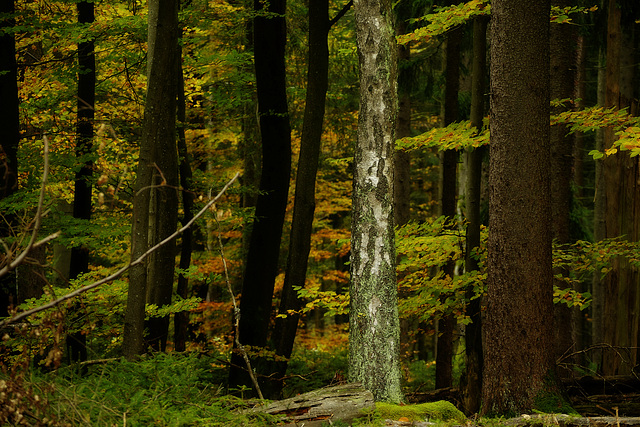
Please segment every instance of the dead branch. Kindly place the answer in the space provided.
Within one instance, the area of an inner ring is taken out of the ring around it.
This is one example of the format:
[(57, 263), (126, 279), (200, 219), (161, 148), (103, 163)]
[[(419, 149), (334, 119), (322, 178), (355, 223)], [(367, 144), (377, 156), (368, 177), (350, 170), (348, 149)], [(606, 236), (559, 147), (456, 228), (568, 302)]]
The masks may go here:
[[(38, 205), (34, 220), (34, 226), (31, 235), (30, 241), (24, 249), (13, 261), (9, 261), (0, 271), (0, 277), (19, 266), (25, 259), (33, 248), (43, 245), (59, 236), (59, 231), (37, 241), (38, 233), (41, 226), (42, 218), (47, 212), (43, 212), (45, 193), (49, 169), (49, 140), (46, 134), (43, 138), (44, 148), (44, 164)], [(9, 250), (5, 258), (10, 259), (11, 255)], [(3, 246), (8, 249), (6, 245), (3, 241)]]
[(138, 258), (107, 277), (75, 290), (48, 303), (20, 313), (10, 318), (0, 322), (0, 328), (4, 327), (21, 320), (34, 314), (48, 309), (54, 307), (63, 302), (97, 287), (103, 284), (113, 281), (121, 276), (133, 266), (139, 264), (159, 248), (163, 246), (184, 232), (214, 204), (238, 178), (239, 173), (238, 172), (222, 189), (215, 197), (211, 200), (188, 222), (182, 227), (172, 234), (148, 250)]
[(240, 333), (239, 322), (241, 314), (229, 279), (228, 270), (225, 256), (224, 255), (223, 245), (220, 232), (220, 225), (216, 215), (214, 215), (216, 223), (218, 227), (217, 240), (218, 238), (219, 247), (224, 269), (225, 279), (229, 293), (231, 297), (233, 306), (234, 314), (235, 343), (241, 353), (248, 370), (249, 375), (258, 395), (259, 399), (264, 400), (264, 398), (254, 372), (245, 347), (240, 341)]

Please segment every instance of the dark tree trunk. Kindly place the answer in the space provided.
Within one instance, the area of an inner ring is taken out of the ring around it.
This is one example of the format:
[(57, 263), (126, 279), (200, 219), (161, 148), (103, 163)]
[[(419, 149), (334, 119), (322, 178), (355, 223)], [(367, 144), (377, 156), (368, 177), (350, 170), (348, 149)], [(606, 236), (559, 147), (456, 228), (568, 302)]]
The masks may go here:
[(482, 412), (495, 414), (520, 413), (535, 408), (535, 398), (550, 389), (554, 391), (553, 329), (552, 318), (543, 314), (552, 312), (553, 277), (552, 272), (549, 182), (549, 103), (549, 1), (507, 0), (494, 0), (492, 4), (491, 29), (491, 75), (490, 216), (489, 221), (487, 310), (482, 332), (485, 344)]
[[(93, 127), (95, 96), (96, 66), (93, 40), (89, 39), (78, 44), (78, 85), (76, 147), (75, 152), (77, 159), (82, 163), (80, 170), (76, 173), (73, 209), (73, 217), (87, 221), (91, 220), (92, 200), (92, 191), (93, 161), (90, 157), (93, 151)], [(71, 257), (69, 271), (69, 279), (74, 279), (89, 271), (89, 249), (81, 246), (76, 246), (71, 249)], [(66, 339), (70, 362), (80, 362), (87, 360), (86, 335), (80, 331), (68, 334)], [(78, 20), (79, 24), (90, 24), (94, 22), (94, 3), (83, 1), (77, 4)], [(75, 322), (82, 317), (79, 313), (71, 313), (71, 321)], [(73, 312), (81, 309), (79, 304), (74, 304)], [(74, 329), (78, 329), (77, 325)]]
[[(192, 189), (192, 172), (190, 162), (190, 157), (187, 146), (185, 132), (186, 110), (184, 78), (182, 67), (182, 50), (180, 46), (176, 61), (177, 95), (177, 116), (179, 171), (184, 215), (181, 221), (183, 226), (193, 218), (194, 196)], [(174, 319), (174, 351), (185, 351), (188, 332), (189, 312), (185, 311), (176, 313)], [(182, 239), (179, 266), (182, 271), (190, 267), (193, 245), (193, 228), (188, 228), (182, 235)], [(183, 274), (179, 274), (176, 294), (185, 300), (188, 296), (188, 278)]]
[[(18, 178), (18, 166), (17, 153), (20, 136), (19, 125), (19, 104), (17, 80), (17, 68), (14, 36), (10, 29), (16, 24), (13, 18), (14, 8), (14, 1), (7, 0), (0, 3), (0, 14), (6, 14), (7, 18), (0, 21), (0, 30), (9, 29), (0, 36), (0, 100), (0, 149), (0, 198), (4, 198), (12, 194), (17, 190)], [(6, 317), (9, 313), (9, 307), (17, 303), (16, 275), (13, 271), (0, 278), (0, 317)], [(8, 222), (3, 221), (0, 230), (0, 236), (9, 236), (13, 222), (12, 218), (7, 218)]]
[[(467, 301), (467, 314), (472, 322), (465, 327), (465, 356), (466, 366), (465, 379), (462, 392), (465, 411), (469, 414), (477, 413), (480, 409), (481, 397), (483, 362), (481, 324), (481, 298), (475, 298), (475, 293), (472, 287), (465, 292)], [(469, 150), (467, 154), (467, 176), (465, 201), (466, 205), (466, 218), (468, 222), (466, 234), (465, 267), (466, 272), (479, 270), (479, 262), (472, 252), (480, 246), (480, 236), (481, 224), (480, 211), (483, 155), (487, 150), (483, 147)], [(473, 62), (472, 66), (471, 123), (479, 132), (482, 128), (485, 108), (486, 38), (488, 18), (483, 16), (479, 16), (474, 19), (473, 26)]]
[[(460, 76), (460, 45), (462, 34), (462, 27), (457, 27), (448, 33), (445, 54), (445, 95), (443, 121), (446, 126), (458, 120), (458, 96)], [(453, 338), (456, 321), (452, 314), (447, 314), (438, 320), (438, 334), (436, 356), (436, 374), (435, 385), (436, 389), (441, 388), (452, 387)], [(447, 150), (442, 153), (441, 213), (450, 220), (454, 220), (456, 213), (456, 195), (458, 151), (454, 150)], [(444, 267), (444, 274), (453, 280), (455, 263), (450, 261)]]
[(272, 399), (280, 398), (283, 385), (282, 379), (287, 369), (287, 359), (291, 356), (300, 314), (287, 314), (290, 310), (299, 311), (302, 305), (294, 286), (304, 286), (306, 277), (310, 244), (315, 208), (315, 196), (316, 180), (323, 128), (326, 94), (328, 86), (329, 54), (327, 37), (329, 29), (329, 0), (316, 0), (309, 3), (309, 37), (308, 70), (306, 100), (301, 139), (301, 145), (297, 173), (289, 250), (279, 313), (287, 316), (277, 318), (272, 336), (273, 344), (276, 354), (286, 359), (276, 363), (274, 380), (268, 392), (262, 391)]
[[(154, 174), (152, 180), (151, 198), (149, 210), (151, 217), (149, 246), (154, 246), (176, 231), (178, 218), (178, 156), (176, 140), (176, 103), (178, 78), (176, 64), (179, 60), (179, 37), (178, 16), (179, 0), (160, 0), (157, 4), (157, 8), (153, 13), (157, 13), (157, 21), (151, 21), (149, 28), (149, 49), (151, 56), (147, 101), (145, 108), (145, 117), (149, 105), (149, 112), (160, 120), (166, 121), (166, 133), (161, 133), (156, 129), (144, 129), (152, 133), (154, 163), (153, 161)], [(171, 304), (175, 271), (176, 243), (174, 240), (155, 251), (150, 257), (148, 275), (148, 302), (161, 307)], [(148, 330), (147, 342), (150, 348), (156, 351), (166, 351), (170, 316), (150, 318), (147, 324)], [(151, 85), (164, 85), (168, 87), (156, 93), (151, 92)], [(151, 6), (149, 16), (153, 16)]]
[[(612, 269), (604, 279), (603, 341), (612, 346), (629, 348), (629, 358), (622, 358), (618, 349), (604, 350), (602, 371), (604, 375), (630, 375), (639, 362), (640, 318), (640, 273), (627, 258), (617, 257), (613, 262)], [(633, 81), (639, 63), (634, 56), (634, 32), (632, 27), (640, 12), (637, 2), (622, 2), (610, 0), (608, 12), (605, 107), (618, 109), (628, 107), (632, 113), (638, 107), (634, 92)], [(605, 237), (610, 238), (621, 236), (630, 241), (637, 242), (640, 237), (640, 228), (637, 223), (640, 216), (640, 196), (637, 179), (640, 169), (640, 162), (637, 157), (630, 157), (628, 150), (606, 158), (603, 162), (605, 202)], [(614, 128), (606, 128), (605, 132), (604, 149), (610, 148), (617, 139)], [(625, 7), (624, 14), (621, 6)]]
[[(572, 195), (571, 188), (574, 137), (565, 125), (554, 125), (550, 131), (551, 169), (551, 181), (552, 237), (558, 244), (566, 244), (570, 242), (571, 204)], [(574, 70), (576, 46), (575, 41), (574, 26), (554, 23), (550, 28), (550, 99), (564, 99), (571, 98), (574, 92), (575, 76)], [(559, 303), (554, 306), (554, 337), (556, 360), (573, 347), (572, 316), (572, 310), (565, 304)], [(566, 0), (553, 0), (552, 5), (560, 7), (572, 6), (574, 2)], [(557, 114), (568, 109), (568, 107), (555, 107), (551, 114)], [(570, 377), (572, 372), (563, 369), (557, 372), (563, 377)], [(566, 287), (565, 283), (560, 280), (555, 280), (555, 285), (562, 289)], [(555, 273), (568, 273), (559, 270)]]
[[(178, 31), (177, 20), (178, 2), (174, 0), (157, 0), (150, 5), (149, 26), (148, 85), (142, 140), (135, 189), (132, 232), (132, 260), (137, 259), (149, 249), (149, 219), (152, 185), (158, 185), (156, 198), (163, 203), (164, 224), (154, 228), (154, 237), (161, 239), (164, 234), (175, 231), (177, 223), (177, 155), (175, 136), (176, 102), (175, 75), (178, 47)], [(171, 295), (175, 262), (175, 241), (154, 254), (155, 261), (141, 263), (131, 268), (129, 274), (129, 287), (124, 330), (123, 349), (125, 357), (132, 359), (145, 351), (144, 330), (145, 307), (147, 292), (147, 282), (152, 280), (147, 275), (147, 265), (151, 266), (150, 271), (158, 279), (149, 285), (161, 290), (153, 301), (162, 304), (166, 294)], [(150, 343), (160, 349), (166, 344), (165, 319), (160, 319), (150, 326)], [(162, 182), (161, 173), (166, 182)]]
[[(277, 274), (281, 239), (288, 194), (291, 166), (291, 136), (286, 93), (285, 58), (286, 29), (284, 16), (286, 8), (286, 0), (275, 0), (268, 3), (256, 0), (254, 6), (257, 15), (254, 19), (254, 52), (259, 111), (259, 120), (262, 143), (262, 167), (260, 188), (244, 273), (240, 310), (239, 339), (242, 344), (254, 347), (266, 347), (271, 314), (271, 309), (275, 278)], [(230, 388), (242, 385), (252, 386), (241, 356), (234, 351), (229, 378)], [(264, 369), (254, 363), (258, 370)], [(275, 14), (269, 17), (263, 13)]]
[[(396, 126), (396, 139), (400, 139), (411, 135), (411, 99), (410, 50), (410, 45), (398, 45), (398, 112)], [(410, 219), (410, 194), (411, 190), (410, 167), (411, 162), (409, 150), (396, 150), (394, 154), (395, 175), (394, 180), (394, 210), (396, 226), (406, 224)], [(401, 5), (394, 8), (396, 15), (396, 33), (399, 35), (407, 32), (407, 26), (406, 22), (410, 17)]]

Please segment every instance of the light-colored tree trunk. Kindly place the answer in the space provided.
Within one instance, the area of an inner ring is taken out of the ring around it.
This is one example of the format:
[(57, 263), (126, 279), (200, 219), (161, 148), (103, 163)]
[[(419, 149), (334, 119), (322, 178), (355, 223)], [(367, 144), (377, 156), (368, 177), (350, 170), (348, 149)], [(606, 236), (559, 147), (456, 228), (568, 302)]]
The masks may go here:
[(352, 227), (351, 284), (349, 371), (351, 381), (360, 382), (373, 393), (375, 400), (398, 402), (402, 400), (399, 360), (399, 327), (395, 265), (394, 212), (393, 207), (395, 122), (397, 113), (397, 53), (390, 0), (355, 0), (356, 29), (360, 68), (360, 107), (357, 144), (354, 157), (355, 164), (353, 196)]

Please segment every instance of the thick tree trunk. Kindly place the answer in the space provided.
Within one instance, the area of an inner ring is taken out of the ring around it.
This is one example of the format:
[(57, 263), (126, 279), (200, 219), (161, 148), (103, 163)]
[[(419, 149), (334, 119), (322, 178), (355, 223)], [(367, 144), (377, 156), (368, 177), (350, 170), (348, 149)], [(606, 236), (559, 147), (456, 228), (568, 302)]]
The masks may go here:
[[(551, 181), (552, 237), (560, 244), (570, 243), (571, 185), (572, 172), (573, 136), (565, 125), (554, 125), (550, 131), (551, 169)], [(574, 73), (575, 55), (574, 34), (573, 25), (557, 24), (551, 24), (550, 31), (550, 99), (564, 99), (571, 98), (574, 92), (575, 77)], [(571, 310), (567, 305), (559, 303), (554, 306), (554, 337), (556, 360), (573, 347), (572, 314)], [(553, 0), (552, 5), (560, 7), (568, 7), (573, 5), (574, 1), (562, 0)], [(556, 114), (569, 109), (568, 107), (556, 107), (551, 113)], [(564, 377), (572, 376), (572, 371), (558, 370), (559, 374)], [(567, 286), (563, 281), (556, 280), (555, 285), (562, 289)]]
[[(0, 20), (0, 30), (10, 29), (0, 35), (0, 98), (3, 102), (0, 102), (0, 198), (4, 198), (12, 194), (17, 190), (18, 178), (18, 164), (17, 153), (20, 136), (19, 123), (19, 106), (15, 41), (11, 28), (15, 22), (13, 18), (14, 8), (14, 1), (8, 0), (0, 2), (0, 14), (6, 14), (7, 18)], [(0, 278), (0, 317), (8, 316), (10, 306), (17, 303), (16, 275), (13, 271)], [(0, 230), (0, 236), (6, 236), (10, 235), (13, 222), (11, 218), (7, 218), (7, 224), (3, 221)]]
[(360, 68), (360, 107), (357, 144), (355, 152), (351, 242), (352, 248), (351, 262), (349, 358), (349, 376), (352, 382), (360, 382), (379, 400), (398, 402), (402, 400), (399, 363), (399, 328), (395, 266), (395, 246), (393, 200), (394, 168), (393, 163), (395, 124), (397, 109), (397, 52), (390, 0), (355, 0), (356, 31)]
[[(262, 170), (260, 182), (260, 193), (257, 199), (255, 215), (245, 267), (240, 308), (239, 339), (242, 344), (258, 348), (266, 346), (275, 280), (277, 273), (281, 239), (288, 194), (291, 165), (291, 136), (286, 93), (285, 52), (286, 33), (284, 16), (286, 8), (286, 0), (275, 0), (268, 3), (257, 0), (253, 3), (258, 16), (254, 17), (254, 52), (259, 111), (259, 119), (262, 143)], [(229, 378), (230, 387), (245, 385), (251, 387), (252, 383), (244, 368), (244, 361), (238, 353), (234, 351)], [(268, 364), (253, 364), (259, 370), (263, 370)], [(275, 15), (265, 17), (264, 12)]]
[(507, 0), (493, 0), (492, 5), (491, 76), (490, 215), (489, 223), (487, 308), (483, 334), (485, 344), (482, 412), (500, 414), (529, 411), (535, 407), (535, 398), (553, 386), (553, 342), (552, 317), (543, 314), (552, 313), (553, 303), (549, 182), (549, 1)]
[[(475, 291), (471, 288), (465, 292), (467, 302), (467, 314), (472, 322), (465, 327), (465, 364), (466, 368), (464, 384), (461, 386), (465, 411), (470, 415), (479, 412), (481, 401), (482, 375), (483, 365), (481, 323), (481, 298), (475, 298)], [(480, 212), (482, 173), (482, 162), (486, 148), (470, 149), (467, 153), (467, 172), (466, 193), (465, 197), (467, 226), (465, 256), (465, 272), (475, 271), (479, 269), (479, 264), (477, 258), (473, 253), (474, 249), (480, 246), (480, 237), (481, 223)], [(485, 109), (485, 99), (486, 47), (486, 34), (488, 18), (483, 16), (479, 16), (474, 19), (473, 28), (473, 62), (472, 66), (471, 123), (479, 132), (482, 128)]]
[(306, 277), (311, 236), (315, 209), (315, 199), (316, 177), (321, 146), (326, 96), (328, 85), (329, 53), (327, 40), (329, 28), (329, 0), (316, 0), (309, 3), (309, 35), (308, 74), (306, 100), (297, 173), (289, 250), (279, 313), (287, 316), (277, 318), (272, 336), (273, 346), (277, 355), (284, 357), (284, 360), (276, 363), (275, 376), (271, 389), (266, 395), (270, 395), (273, 400), (279, 398), (282, 391), (283, 384), (281, 379), (285, 374), (287, 366), (287, 359), (291, 356), (300, 314), (287, 314), (290, 310), (299, 311), (302, 305), (294, 286), (304, 286)]
[[(164, 204), (160, 217), (165, 221), (157, 225), (156, 239), (175, 231), (177, 220), (177, 152), (175, 138), (176, 104), (175, 76), (178, 35), (177, 18), (178, 4), (176, 0), (157, 0), (150, 5), (149, 22), (149, 36), (148, 83), (143, 132), (135, 190), (132, 235), (132, 259), (137, 259), (149, 249), (149, 218), (151, 191), (157, 191), (157, 199)], [(143, 335), (148, 279), (151, 286), (162, 289), (153, 301), (163, 304), (166, 296), (171, 294), (175, 264), (175, 242), (164, 246), (162, 251), (155, 253), (156, 263), (149, 263), (150, 271), (158, 278), (152, 282), (147, 275), (147, 263), (142, 263), (130, 269), (128, 298), (125, 319), (123, 350), (127, 358), (133, 358), (146, 350)], [(151, 341), (161, 348), (166, 342), (165, 325), (151, 328)]]

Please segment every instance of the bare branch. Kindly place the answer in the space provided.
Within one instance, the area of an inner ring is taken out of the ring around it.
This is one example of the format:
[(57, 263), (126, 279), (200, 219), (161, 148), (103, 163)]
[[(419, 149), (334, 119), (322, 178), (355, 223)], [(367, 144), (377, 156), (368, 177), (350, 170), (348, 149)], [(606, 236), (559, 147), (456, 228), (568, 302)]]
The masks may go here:
[(215, 219), (218, 229), (217, 235), (220, 253), (223, 264), (226, 284), (233, 303), (234, 314), (235, 344), (240, 351), (247, 368), (250, 377), (258, 395), (261, 400), (264, 400), (264, 398), (254, 372), (245, 347), (240, 341), (240, 330), (239, 323), (241, 314), (230, 282), (226, 260), (224, 253), (220, 230), (220, 225), (216, 216)]
[(0, 322), (0, 328), (16, 322), (34, 314), (56, 306), (65, 301), (118, 278), (132, 267), (140, 263), (151, 254), (181, 234), (187, 229), (209, 209), (220, 198), (239, 176), (239, 173), (238, 172), (222, 189), (215, 197), (211, 200), (187, 223), (175, 232), (148, 250), (138, 258), (114, 273), (106, 277), (69, 293), (41, 306), (28, 310), (18, 314), (13, 317)]
[(12, 270), (22, 263), (32, 249), (55, 238), (60, 233), (55, 233), (36, 243), (37, 236), (40, 228), (43, 215), (43, 210), (46, 186), (49, 169), (49, 140), (46, 134), (43, 138), (44, 148), (44, 164), (37, 210), (34, 220), (35, 222), (29, 243), (23, 251), (12, 261), (0, 269), (0, 278)]

